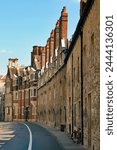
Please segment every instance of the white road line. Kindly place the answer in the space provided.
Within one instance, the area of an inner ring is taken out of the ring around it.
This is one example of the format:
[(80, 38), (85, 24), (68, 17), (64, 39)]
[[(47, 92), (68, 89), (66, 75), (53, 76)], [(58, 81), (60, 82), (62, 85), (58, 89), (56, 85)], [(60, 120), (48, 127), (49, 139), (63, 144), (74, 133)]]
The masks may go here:
[(4, 143), (0, 143), (0, 145), (6, 144)]
[(6, 137), (11, 138), (15, 136), (16, 135), (10, 135), (4, 134), (6, 135), (1, 134), (3, 135), (0, 135), (0, 138), (4, 137), (3, 138), (5, 137), (8, 138)]
[(29, 127), (24, 123), (23, 123), (27, 128), (29, 132), (29, 143), (28, 150), (32, 150), (32, 133)]
[(16, 131), (3, 131), (1, 132), (0, 130), (0, 135), (5, 134), (3, 135), (8, 134), (12, 134)]
[(1, 141), (7, 141), (11, 140), (11, 138), (0, 138)]
[(0, 143), (0, 147), (2, 147), (2, 145), (6, 144), (4, 143)]

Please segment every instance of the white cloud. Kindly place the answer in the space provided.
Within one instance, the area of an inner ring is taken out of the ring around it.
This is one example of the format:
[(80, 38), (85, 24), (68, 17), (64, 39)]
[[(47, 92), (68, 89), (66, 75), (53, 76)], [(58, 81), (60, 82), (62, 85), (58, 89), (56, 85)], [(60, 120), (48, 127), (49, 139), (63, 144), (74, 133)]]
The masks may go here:
[(12, 51), (6, 50), (0, 50), (0, 53), (6, 54), (7, 53), (12, 53)]

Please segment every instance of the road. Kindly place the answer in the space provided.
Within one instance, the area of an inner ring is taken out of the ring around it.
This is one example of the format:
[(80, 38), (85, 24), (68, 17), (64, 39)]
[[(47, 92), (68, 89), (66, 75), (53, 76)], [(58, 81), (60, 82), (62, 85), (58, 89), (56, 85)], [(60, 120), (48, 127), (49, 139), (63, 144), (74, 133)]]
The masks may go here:
[(22, 123), (18, 122), (0, 122), (0, 150), (61, 150), (60, 146), (59, 145), (56, 140), (48, 131), (36, 124), (27, 122)]

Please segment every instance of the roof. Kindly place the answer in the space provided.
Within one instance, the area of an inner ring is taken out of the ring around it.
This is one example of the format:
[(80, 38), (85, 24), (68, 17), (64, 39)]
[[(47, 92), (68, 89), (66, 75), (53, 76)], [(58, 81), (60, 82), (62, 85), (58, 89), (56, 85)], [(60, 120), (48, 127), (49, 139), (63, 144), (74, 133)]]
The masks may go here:
[(94, 0), (87, 0), (87, 2), (85, 6), (84, 10), (82, 14), (82, 16), (81, 16), (76, 28), (75, 32), (74, 32), (72, 40), (69, 47), (67, 55), (65, 59), (65, 63), (67, 61), (71, 53), (77, 39), (80, 34), (85, 21), (89, 13), (90, 8), (91, 10), (92, 5), (94, 2)]

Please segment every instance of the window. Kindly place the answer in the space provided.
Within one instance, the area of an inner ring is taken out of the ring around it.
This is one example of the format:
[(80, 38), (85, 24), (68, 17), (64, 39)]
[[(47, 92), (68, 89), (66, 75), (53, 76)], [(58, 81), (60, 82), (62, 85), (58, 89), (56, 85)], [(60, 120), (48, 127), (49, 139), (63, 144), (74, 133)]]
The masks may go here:
[(24, 115), (24, 106), (22, 106), (22, 115)]
[(9, 116), (10, 114), (10, 107), (7, 107), (6, 110), (6, 112)]
[(76, 110), (76, 104), (74, 104), (74, 126), (76, 126), (76, 120), (77, 114), (76, 116), (77, 113), (76, 112), (77, 108)]
[(55, 56), (57, 56), (58, 52), (58, 48), (56, 48), (55, 51)]
[(13, 93), (13, 100), (18, 100), (18, 93), (19, 92), (15, 91)]
[(18, 79), (16, 77), (13, 81), (13, 86), (17, 86), (18, 84)]
[(91, 64), (93, 67), (94, 61), (94, 32), (91, 36)]
[(30, 80), (35, 80), (35, 74), (31, 74), (30, 76)]
[(18, 79), (16, 79), (16, 87), (18, 84)]
[(75, 87), (75, 67), (73, 70), (73, 81)]
[(32, 88), (31, 90), (30, 88), (30, 97), (36, 97), (37, 95), (37, 89), (36, 88)]
[(85, 62), (87, 62), (87, 57), (86, 44), (83, 49), (83, 69), (84, 75), (87, 71), (87, 65), (89, 65)]
[(38, 95), (37, 94), (37, 90), (35, 88), (34, 90), (34, 96)]
[(16, 94), (15, 99), (18, 100), (18, 92), (16, 92)]
[(71, 97), (69, 97), (69, 118), (71, 115)]
[(77, 73), (78, 83), (79, 83), (79, 56), (78, 58), (78, 72), (77, 70), (78, 75)]

